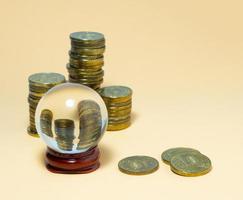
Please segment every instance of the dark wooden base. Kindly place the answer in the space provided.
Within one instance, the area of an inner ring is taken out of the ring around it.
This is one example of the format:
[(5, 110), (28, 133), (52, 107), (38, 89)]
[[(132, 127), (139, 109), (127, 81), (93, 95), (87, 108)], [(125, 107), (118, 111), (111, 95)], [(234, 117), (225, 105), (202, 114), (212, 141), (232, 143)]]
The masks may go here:
[(99, 168), (100, 164), (99, 161), (100, 153), (98, 148), (97, 146), (83, 153), (75, 154), (65, 154), (57, 152), (49, 148), (47, 148), (46, 156), (45, 160), (47, 169), (52, 172), (54, 173), (71, 174), (80, 174), (89, 173), (94, 171)]

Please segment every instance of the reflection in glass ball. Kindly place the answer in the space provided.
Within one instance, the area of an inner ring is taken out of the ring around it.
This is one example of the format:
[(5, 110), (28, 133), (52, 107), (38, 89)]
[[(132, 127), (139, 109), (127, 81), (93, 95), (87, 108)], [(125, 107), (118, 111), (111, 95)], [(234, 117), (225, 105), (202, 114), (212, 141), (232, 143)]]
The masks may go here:
[(37, 107), (35, 116), (37, 129), (38, 133), (47, 145), (49, 147), (57, 152), (71, 154), (84, 152), (98, 144), (106, 129), (108, 120), (108, 116), (105, 104), (99, 94), (88, 87), (79, 84), (69, 83), (65, 83), (56, 86), (49, 90), (41, 99)]

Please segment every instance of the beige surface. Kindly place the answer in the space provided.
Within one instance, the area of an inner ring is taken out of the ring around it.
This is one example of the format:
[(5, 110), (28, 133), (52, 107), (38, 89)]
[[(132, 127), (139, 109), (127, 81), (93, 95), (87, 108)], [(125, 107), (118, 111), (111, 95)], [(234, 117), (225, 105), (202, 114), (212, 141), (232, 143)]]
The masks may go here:
[[(94, 199), (161, 199), (174, 200), (181, 199), (190, 200), (197, 199), (243, 200), (242, 182), (243, 156), (243, 92), (243, 55), (242, 1), (187, 1), (167, 1), (163, 0), (153, 1), (132, 0), (120, 1), (85, 1), (77, 0), (49, 1), (45, 0), (39, 1), (24, 0), (20, 1), (1, 0), (0, 15), (0, 40), (1, 76), (0, 80), (1, 90), (0, 109), (1, 133), (0, 148), (1, 154), (0, 199), (32, 200), (55, 199), (61, 200)], [(102, 153), (102, 167), (96, 172), (86, 175), (60, 175), (49, 173), (43, 165), (44, 142), (26, 135), (26, 130), (28, 119), (27, 95), (28, 91), (27, 78), (29, 74), (42, 71), (53, 71), (66, 74), (65, 64), (67, 63), (70, 44), (68, 36), (71, 31), (92, 30), (104, 33), (107, 40), (107, 50), (105, 56), (105, 85), (120, 84), (131, 86), (134, 91), (134, 112), (133, 125), (127, 130), (105, 134), (100, 146)], [(173, 174), (166, 165), (160, 162), (160, 169), (152, 175), (135, 177), (120, 173), (117, 168), (117, 162), (123, 157), (136, 154), (144, 154), (152, 156), (160, 160), (160, 155), (163, 150), (176, 146), (188, 146), (197, 148), (212, 159), (214, 169), (209, 175), (196, 178), (185, 178)]]

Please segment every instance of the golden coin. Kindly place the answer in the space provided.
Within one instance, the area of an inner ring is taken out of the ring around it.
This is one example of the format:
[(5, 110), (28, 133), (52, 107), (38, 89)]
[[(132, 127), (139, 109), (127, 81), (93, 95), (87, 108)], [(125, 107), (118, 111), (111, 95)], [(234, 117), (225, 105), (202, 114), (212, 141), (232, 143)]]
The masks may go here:
[(167, 164), (170, 164), (172, 158), (176, 155), (182, 153), (192, 152), (201, 153), (197, 150), (192, 148), (182, 147), (177, 147), (175, 148), (171, 148), (163, 152), (161, 156), (162, 161)]
[(127, 110), (115, 111), (109, 111), (108, 114), (110, 117), (123, 116), (130, 115), (131, 113), (131, 109), (125, 109)]
[(66, 82), (65, 81), (65, 77), (63, 75), (56, 73), (37, 73), (29, 76), (28, 81), (29, 79), (29, 84), (34, 85), (32, 86), (47, 87), (52, 87), (58, 84)]
[(104, 87), (99, 90), (99, 92), (101, 96), (104, 100), (105, 101), (109, 102), (110, 101), (114, 103), (115, 102), (124, 102), (130, 100), (132, 95), (132, 90), (129, 88), (125, 86), (110, 86), (108, 87)]
[(132, 108), (132, 104), (129, 104), (125, 106), (121, 106), (117, 107), (115, 106), (111, 106), (108, 104), (106, 104), (106, 105), (108, 112), (113, 111), (120, 111), (130, 109)]
[(182, 176), (189, 176), (187, 177), (196, 176), (200, 176), (206, 174), (211, 171), (212, 167), (212, 165), (210, 159), (206, 156), (197, 152), (187, 152), (185, 153), (181, 153), (174, 156), (173, 157), (171, 160), (171, 170), (175, 173)]
[(131, 175), (145, 175), (150, 174), (156, 171), (159, 167), (159, 162), (155, 159), (151, 157), (147, 156), (132, 156), (121, 160), (118, 164), (118, 167), (121, 172)]
[(79, 54), (91, 56), (94, 55), (102, 55), (105, 51), (105, 46), (104, 46), (100, 48), (81, 48), (73, 47), (72, 45), (71, 52)]
[(127, 122), (119, 124), (114, 124), (116, 125), (110, 124), (108, 124), (107, 129), (107, 131), (117, 131), (122, 130), (127, 128), (131, 125), (131, 121), (127, 121)]

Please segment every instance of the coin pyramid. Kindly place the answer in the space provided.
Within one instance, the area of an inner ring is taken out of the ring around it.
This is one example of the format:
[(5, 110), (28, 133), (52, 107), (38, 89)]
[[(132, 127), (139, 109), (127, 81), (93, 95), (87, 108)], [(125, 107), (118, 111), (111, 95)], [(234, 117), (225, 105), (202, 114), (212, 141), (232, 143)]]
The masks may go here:
[(29, 76), (28, 80), (29, 82), (29, 94), (28, 98), (29, 108), (29, 118), (30, 124), (27, 130), (30, 135), (38, 137), (38, 135), (35, 124), (35, 112), (39, 101), (42, 97), (48, 90), (56, 85), (60, 84), (65, 82), (65, 78), (63, 75), (56, 73), (37, 73)]
[(99, 89), (103, 81), (104, 71), (102, 68), (104, 64), (104, 58), (103, 54), (105, 51), (105, 39), (103, 34), (96, 32), (75, 32), (70, 34), (71, 44), (71, 49), (69, 52), (69, 62), (66, 67), (68, 71), (69, 75), (69, 82), (82, 84), (92, 88), (96, 90)]

